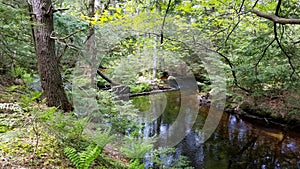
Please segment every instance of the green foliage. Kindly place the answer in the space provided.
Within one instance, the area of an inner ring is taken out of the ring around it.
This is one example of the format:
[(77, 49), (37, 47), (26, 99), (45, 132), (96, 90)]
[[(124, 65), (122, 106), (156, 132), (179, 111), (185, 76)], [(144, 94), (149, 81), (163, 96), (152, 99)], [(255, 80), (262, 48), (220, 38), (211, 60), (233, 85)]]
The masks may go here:
[[(232, 0), (172, 1), (167, 16), (168, 1), (117, 1), (111, 4), (102, 13), (97, 9), (94, 17), (88, 16), (87, 1), (78, 0), (74, 1), (67, 0), (54, 2), (55, 6), (71, 9), (66, 11), (59, 11), (54, 14), (55, 36), (59, 38), (67, 37), (56, 44), (56, 53), (60, 54), (65, 44), (67, 47), (60, 62), (66, 71), (64, 76), (66, 81), (71, 78), (68, 74), (80, 56), (86, 55), (78, 51), (86, 47), (85, 40), (89, 33), (89, 28), (95, 28), (95, 32), (101, 35), (94, 40), (99, 46), (97, 56), (101, 57), (101, 63), (113, 71), (105, 73), (118, 83), (130, 86), (131, 93), (136, 93), (151, 90), (151, 86), (147, 83), (137, 84), (137, 74), (148, 71), (148, 74), (153, 68), (152, 64), (156, 59), (157, 69), (162, 69), (180, 66), (179, 60), (183, 60), (194, 73), (202, 90), (207, 91), (211, 88), (209, 81), (220, 82), (226, 80), (222, 77), (209, 77), (201, 60), (206, 57), (207, 51), (216, 51), (222, 54), (219, 58), (224, 63), (219, 68), (228, 71), (226, 75), (229, 86), (236, 93), (230, 93), (234, 101), (241, 102), (244, 98), (236, 88), (235, 83), (251, 91), (252, 97), (266, 96), (273, 97), (277, 95), (282, 95), (280, 91), (298, 89), (300, 84), (298, 79), (300, 66), (299, 58), (300, 52), (299, 44), (300, 34), (300, 25), (277, 25), (278, 38), (284, 50), (281, 50), (276, 42), (270, 44), (274, 37), (274, 26), (272, 22), (257, 16), (249, 11), (254, 6), (254, 1)], [(34, 126), (35, 131), (31, 131), (36, 138), (41, 132), (39, 128), (41, 124), (46, 125), (45, 129), (56, 137), (58, 141), (57, 145), (76, 148), (66, 148), (66, 152), (74, 162), (76, 167), (90, 165), (98, 153), (107, 143), (113, 139), (112, 133), (116, 131), (133, 136), (139, 136), (139, 126), (137, 122), (137, 115), (138, 111), (131, 103), (120, 100), (108, 92), (99, 91), (97, 95), (99, 109), (92, 110), (88, 117), (80, 118), (70, 114), (61, 113), (55, 108), (43, 110), (33, 102), (41, 96), (41, 92), (31, 92), (20, 98), (21, 109), (33, 115), (30, 121)], [(36, 70), (36, 60), (34, 56), (34, 47), (31, 32), (31, 24), (28, 13), (26, 1), (2, 1), (0, 5), (0, 13), (2, 17), (0, 21), (1, 38), (0, 43), (0, 70), (10, 71), (11, 75), (17, 78), (22, 78), (27, 85), (33, 81), (30, 69)], [(126, 144), (123, 148), (124, 153), (130, 157), (142, 156), (152, 148), (151, 143), (131, 138), (125, 138)], [(299, 18), (299, 4), (297, 0), (291, 0), (280, 5), (279, 16), (287, 18)], [(175, 153), (162, 150), (153, 157), (157, 166), (162, 168), (167, 167), (175, 168), (186, 167), (188, 163), (182, 162), (180, 157), (168, 164), (162, 161), (166, 156)], [(273, 0), (257, 1), (255, 9), (268, 14), (274, 14), (278, 2)], [(13, 122), (9, 121), (1, 124), (0, 131), (9, 133)], [(32, 152), (35, 147), (17, 140), (19, 148)], [(130, 163), (130, 168), (143, 168), (139, 160), (135, 159)], [(24, 92), (21, 86), (12, 86), (8, 88), (8, 92), (20, 91)], [(87, 130), (87, 126), (92, 126), (91, 123), (102, 124), (97, 130)], [(76, 82), (88, 87), (89, 79), (81, 79)], [(173, 116), (167, 113), (167, 122), (172, 122)], [(292, 71), (290, 63), (294, 65), (295, 71), (294, 76), (290, 77)], [(98, 82), (103, 86), (107, 83), (102, 79)], [(297, 111), (290, 110), (290, 116), (295, 115)], [(164, 38), (163, 44), (160, 43), (161, 33)], [(90, 102), (90, 98), (84, 99), (80, 102)], [(290, 100), (287, 104), (296, 105), (294, 101)], [(229, 67), (228, 59), (234, 67)], [(237, 76), (232, 80), (232, 72)], [(174, 102), (166, 106), (176, 106)], [(166, 19), (163, 28), (163, 19)], [(111, 128), (106, 131), (102, 128)], [(82, 151), (79, 155), (76, 150)], [(215, 59), (209, 61), (216, 63)], [(96, 145), (88, 143), (93, 141)], [(144, 110), (148, 107), (143, 105)], [(85, 151), (80, 150), (87, 147)], [(201, 45), (201, 50), (197, 47)], [(290, 61), (286, 55), (290, 56)], [(87, 132), (89, 137), (85, 137)], [(78, 162), (82, 158), (82, 162)]]
[(99, 108), (101, 113), (95, 113), (91, 115), (92, 119), (97, 121), (99, 122), (101, 121), (112, 126), (110, 126), (112, 130), (114, 130), (118, 132), (124, 133), (128, 131), (132, 132), (138, 129), (137, 118), (136, 120), (138, 111), (132, 104), (131, 101), (125, 101), (121, 100), (115, 96), (111, 93), (106, 91), (99, 91), (97, 95)]
[(111, 132), (111, 129), (106, 130), (102, 131), (99, 129), (95, 130), (97, 131), (87, 131), (87, 135), (91, 138), (92, 142), (93, 142), (102, 150), (108, 143), (112, 141), (115, 137)]
[(133, 159), (132, 161), (131, 159), (128, 169), (144, 169), (145, 168), (144, 165), (144, 163), (143, 165), (139, 159)]
[(24, 107), (22, 108), (26, 110), (30, 109), (30, 104), (37, 100), (38, 99), (39, 99), (42, 94), (42, 92), (37, 91), (33, 91), (35, 92), (32, 92), (28, 95), (23, 95), (21, 98), (21, 105)]
[(2, 68), (7, 71), (8, 71), (13, 67), (17, 65), (28, 69), (29, 66), (36, 63), (34, 56), (34, 47), (31, 40), (31, 35), (29, 17), (26, 5), (19, 2), (0, 2), (0, 15), (2, 16), (0, 22), (1, 41), (0, 50), (2, 51), (0, 55), (1, 60), (0, 64), (0, 68)]
[(8, 128), (8, 126), (4, 125), (1, 124), (0, 127), (0, 133), (4, 133), (7, 132)]
[(19, 65), (17, 66), (13, 68), (12, 67), (11, 74), (12, 76), (16, 78), (22, 78), (20, 79), (24, 80), (25, 84), (29, 85), (30, 84), (33, 82), (32, 74), (27, 70), (25, 69), (27, 68), (21, 67)]
[(13, 69), (11, 73), (12, 73), (12, 76), (17, 77), (22, 77), (22, 75), (26, 73), (25, 69), (21, 67), (17, 67)]
[(80, 152), (80, 154), (77, 153), (76, 149), (70, 147), (66, 147), (64, 150), (65, 155), (69, 158), (76, 167), (78, 169), (89, 169), (89, 168), (94, 160), (100, 155), (101, 151), (100, 147), (98, 145), (94, 144), (90, 144), (86, 149), (85, 151)]
[[(189, 163), (190, 163), (186, 157), (182, 155), (176, 155), (175, 150), (174, 148), (158, 148), (160, 149), (155, 149), (155, 150), (151, 152), (152, 160), (153, 163), (156, 168), (166, 168), (179, 169), (184, 168), (191, 169), (194, 167), (189, 167)], [(167, 159), (172, 159), (170, 160)], [(173, 158), (170, 158), (171, 157)]]
[(150, 84), (146, 83), (142, 83), (140, 84), (130, 85), (130, 92), (133, 93), (138, 93), (150, 91), (152, 88), (152, 86)]
[(124, 144), (121, 150), (127, 157), (136, 159), (143, 158), (145, 154), (153, 148), (153, 144), (151, 144), (155, 141), (153, 139), (145, 140), (140, 139), (136, 139), (132, 137), (126, 137), (125, 139), (125, 143), (127, 144)]
[(88, 119), (86, 118), (77, 118), (72, 115), (73, 114), (67, 115), (66, 115), (61, 112), (56, 112), (52, 119), (53, 120), (48, 121), (49, 130), (56, 136), (59, 142), (62, 146), (67, 146), (74, 147), (78, 149), (82, 149), (81, 148), (86, 146), (87, 142), (85, 137), (83, 136), (83, 132), (86, 127), (88, 123)]

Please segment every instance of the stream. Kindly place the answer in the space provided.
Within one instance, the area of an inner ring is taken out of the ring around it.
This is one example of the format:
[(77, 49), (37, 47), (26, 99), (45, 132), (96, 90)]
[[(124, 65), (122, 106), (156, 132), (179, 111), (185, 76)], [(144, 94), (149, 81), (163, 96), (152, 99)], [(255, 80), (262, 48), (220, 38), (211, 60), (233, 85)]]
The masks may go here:
[[(203, 143), (201, 141), (201, 131), (210, 108), (201, 106), (194, 124), (184, 138), (180, 139), (180, 141), (175, 147), (175, 152), (176, 156), (181, 155), (186, 156), (189, 161), (189, 165), (197, 169), (260, 169), (300, 169), (300, 133), (291, 131), (285, 132), (281, 128), (269, 127), (255, 121), (244, 120), (235, 115), (224, 113), (219, 123), (217, 128), (208, 140)], [(184, 107), (180, 107), (181, 103), (180, 93), (177, 91), (175, 92), (169, 92), (145, 96), (141, 96), (132, 98), (133, 103), (141, 112), (140, 124), (144, 126), (142, 130), (144, 137), (150, 137), (156, 135), (161, 135), (168, 130), (177, 117), (180, 109), (189, 108), (189, 106)], [(151, 169), (151, 161), (146, 161), (145, 166)], [(168, 157), (169, 160), (175, 157), (174, 153)]]

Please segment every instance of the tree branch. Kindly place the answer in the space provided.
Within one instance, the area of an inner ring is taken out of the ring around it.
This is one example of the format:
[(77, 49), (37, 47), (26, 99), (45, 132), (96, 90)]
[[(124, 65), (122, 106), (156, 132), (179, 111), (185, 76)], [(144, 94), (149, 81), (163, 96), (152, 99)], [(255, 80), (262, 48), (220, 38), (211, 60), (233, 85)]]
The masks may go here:
[[(231, 62), (228, 57), (227, 57), (223, 54), (217, 51), (213, 51), (219, 54), (220, 56), (224, 58), (227, 63), (230, 67), (230, 68), (234, 82), (235, 85), (242, 90), (248, 93), (251, 93), (251, 91), (239, 85), (236, 75), (233, 64)], [(208, 49), (212, 51), (214, 50)]]
[(254, 9), (250, 11), (260, 17), (273, 21), (274, 23), (285, 24), (300, 24), (300, 19), (296, 19), (290, 18), (289, 19), (276, 16), (277, 15), (268, 14), (261, 12), (257, 10)]
[(65, 11), (70, 9), (68, 8), (59, 8), (55, 9), (54, 7), (53, 13), (58, 12), (60, 12)]
[(50, 38), (57, 40), (55, 39), (64, 40), (76, 34), (77, 33), (81, 32), (82, 31), (87, 30), (85, 29), (78, 29), (80, 30), (76, 30), (68, 35), (64, 37), (59, 38), (57, 37), (52, 37)]
[(110, 2), (110, 0), (108, 0), (104, 6), (104, 7), (101, 12), (102, 15), (104, 11), (108, 9)]
[(266, 47), (263, 52), (261, 56), (258, 61), (254, 66), (257, 67), (260, 62), (263, 58), (264, 57), (267, 50), (273, 43), (275, 41), (275, 37)]
[(110, 79), (103, 74), (100, 70), (97, 70), (97, 74), (99, 75), (105, 80), (113, 86), (118, 84), (116, 83), (115, 83)]
[(34, 29), (34, 25), (32, 24), (34, 21), (33, 15), (30, 15), (33, 13), (32, 6), (32, 5), (29, 0), (27, 2), (27, 6), (28, 10), (27, 8), (29, 14), (29, 18), (31, 25), (30, 23), (31, 29), (32, 38), (33, 42), (35, 51), (36, 53), (36, 45), (35, 36)]
[(291, 79), (296, 70), (295, 69), (294, 65), (292, 63), (291, 58), (287, 53), (281, 44), (278, 38), (277, 29), (276, 23), (274, 23), (274, 33), (275, 39), (279, 47), (284, 54), (288, 59), (288, 62), (292, 70), (292, 72), (290, 76)]
[(253, 10), (254, 8), (257, 4), (259, 0), (256, 0), (253, 6), (252, 7)]
[(242, 10), (245, 2), (245, 0), (243, 0), (238, 12), (239, 14)]
[(278, 16), (279, 16), (279, 12), (281, 4), (281, 0), (278, 0), (278, 2), (276, 8), (275, 15)]
[(231, 35), (235, 30), (238, 26), (239, 24), (242, 20), (243, 19), (239, 19), (238, 21), (234, 26), (227, 36), (226, 38), (223, 46), (217, 49), (217, 51), (218, 51), (224, 47), (225, 45), (226, 47), (226, 44)]
[[(292, 69), (292, 74), (291, 72), (290, 78), (292, 78), (292, 77), (295, 72), (295, 68), (291, 61), (291, 58), (287, 53), (281, 44), (278, 38), (277, 30), (277, 26), (275, 21), (274, 23), (274, 37), (277, 43), (281, 50), (288, 59), (289, 64)], [(281, 4), (281, 0), (278, 0), (278, 3), (277, 4), (275, 14), (277, 18), (279, 16), (279, 12)]]
[(161, 44), (163, 44), (163, 31), (164, 27), (167, 14), (169, 10), (170, 6), (172, 0), (169, 0), (165, 15), (164, 16), (161, 30), (161, 36), (160, 34), (161, 38)]

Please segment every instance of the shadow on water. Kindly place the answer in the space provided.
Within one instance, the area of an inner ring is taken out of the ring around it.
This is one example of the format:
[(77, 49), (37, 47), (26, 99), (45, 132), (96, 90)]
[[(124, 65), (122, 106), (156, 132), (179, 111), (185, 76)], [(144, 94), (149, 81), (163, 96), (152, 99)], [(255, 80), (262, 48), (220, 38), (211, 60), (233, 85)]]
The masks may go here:
[[(176, 145), (176, 153), (187, 156), (190, 161), (190, 165), (198, 169), (237, 169), (235, 168), (252, 169), (300, 169), (300, 133), (290, 131), (288, 132), (278, 129), (265, 127), (253, 121), (246, 121), (239, 118), (237, 116), (224, 113), (218, 127), (209, 139), (205, 142), (201, 144), (201, 131), (208, 113), (209, 107), (200, 107), (196, 121), (190, 131), (180, 143)], [(145, 137), (156, 135), (160, 135), (168, 130), (177, 117), (181, 105), (180, 92), (169, 92), (165, 93), (138, 97), (132, 99), (134, 104), (141, 112), (141, 122), (144, 126), (142, 131)]]

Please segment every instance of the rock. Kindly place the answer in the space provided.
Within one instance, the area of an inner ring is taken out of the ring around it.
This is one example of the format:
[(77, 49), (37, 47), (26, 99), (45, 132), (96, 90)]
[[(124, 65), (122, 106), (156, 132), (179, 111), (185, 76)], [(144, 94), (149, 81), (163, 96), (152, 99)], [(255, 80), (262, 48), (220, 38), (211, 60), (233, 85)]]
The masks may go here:
[(18, 78), (16, 79), (12, 82), (16, 85), (24, 85), (25, 84), (23, 80)]

